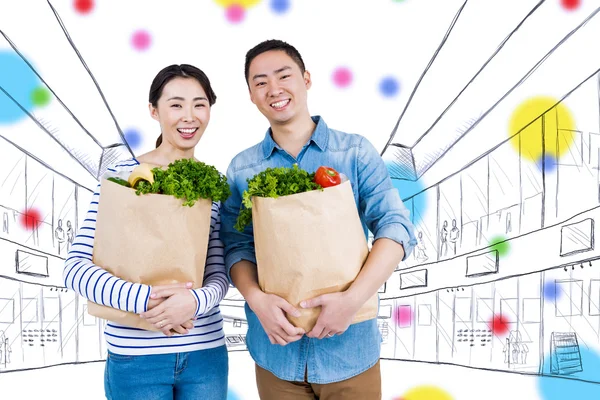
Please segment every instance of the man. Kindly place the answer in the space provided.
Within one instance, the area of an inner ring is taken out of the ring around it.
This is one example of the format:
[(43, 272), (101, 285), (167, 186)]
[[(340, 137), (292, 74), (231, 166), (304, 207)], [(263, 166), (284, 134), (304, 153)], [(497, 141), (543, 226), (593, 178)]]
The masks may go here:
[[(375, 148), (362, 136), (348, 134), (330, 129), (320, 116), (310, 117), (307, 103), (307, 92), (313, 83), (299, 53), (293, 46), (279, 40), (268, 40), (247, 51), (245, 73), (251, 100), (271, 124), (262, 142), (240, 153), (232, 161), (226, 174), (233, 193), (222, 208), (222, 224), (221, 237), (225, 246), (226, 265), (232, 282), (245, 298), (248, 324), (247, 347), (256, 364), (256, 380), (261, 399), (362, 399), (381, 399), (381, 382), (379, 363), (381, 337), (375, 319), (351, 325), (353, 317), (364, 303), (386, 282), (399, 262), (409, 255), (416, 243), (413, 228), (407, 217), (408, 213), (391, 181), (386, 167)], [(328, 294), (304, 301), (302, 307), (321, 307), (321, 312), (313, 331), (307, 332), (293, 326), (286, 318), (286, 314), (297, 315), (298, 310), (279, 296), (262, 292), (258, 284), (252, 226), (247, 227), (242, 234), (233, 228), (240, 210), (241, 195), (247, 187), (247, 179), (270, 167), (291, 167), (295, 164), (312, 173), (321, 165), (330, 166), (349, 177), (363, 226), (373, 233), (374, 241), (370, 254), (359, 276), (346, 292)]]

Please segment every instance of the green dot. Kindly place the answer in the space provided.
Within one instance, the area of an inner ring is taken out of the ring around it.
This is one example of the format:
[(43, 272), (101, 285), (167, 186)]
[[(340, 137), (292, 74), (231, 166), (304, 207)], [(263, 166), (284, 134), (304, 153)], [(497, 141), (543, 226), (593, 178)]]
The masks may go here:
[(43, 87), (39, 87), (35, 89), (34, 89), (31, 94), (31, 100), (34, 105), (39, 107), (47, 105), (50, 102), (51, 98), (51, 94), (48, 89), (47, 89)]
[(498, 255), (501, 257), (505, 255), (509, 252), (510, 248), (510, 245), (506, 238), (502, 236), (496, 236), (490, 240), (489, 245), (492, 249), (498, 251)]

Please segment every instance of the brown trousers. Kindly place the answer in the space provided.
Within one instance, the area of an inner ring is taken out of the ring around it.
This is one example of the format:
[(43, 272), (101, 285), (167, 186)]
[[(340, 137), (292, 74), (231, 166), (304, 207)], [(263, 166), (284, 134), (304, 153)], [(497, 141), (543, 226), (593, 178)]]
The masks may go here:
[(327, 384), (318, 384), (308, 383), (305, 378), (305, 382), (297, 382), (285, 381), (278, 378), (270, 372), (256, 365), (256, 378), (259, 395), (261, 400), (381, 400), (382, 396), (381, 389), (381, 383), (380, 362), (378, 361), (372, 368), (352, 378), (343, 381)]

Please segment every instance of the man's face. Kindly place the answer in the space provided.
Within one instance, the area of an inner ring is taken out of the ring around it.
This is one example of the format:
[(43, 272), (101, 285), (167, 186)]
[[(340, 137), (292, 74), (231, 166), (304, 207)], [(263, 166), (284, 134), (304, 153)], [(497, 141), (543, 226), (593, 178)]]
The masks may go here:
[(248, 82), (251, 100), (272, 125), (282, 125), (292, 121), (297, 115), (308, 114), (307, 101), (307, 91), (311, 85), (310, 75), (307, 71), (302, 73), (296, 62), (283, 51), (273, 50), (261, 54), (252, 60), (249, 69)]

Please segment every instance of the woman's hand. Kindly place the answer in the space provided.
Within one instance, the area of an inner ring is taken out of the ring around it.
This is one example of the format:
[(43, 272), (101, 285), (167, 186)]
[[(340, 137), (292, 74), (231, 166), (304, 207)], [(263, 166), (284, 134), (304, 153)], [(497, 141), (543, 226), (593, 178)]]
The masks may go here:
[(180, 284), (153, 287), (148, 306), (148, 311), (139, 315), (144, 319), (153, 324), (167, 336), (172, 336), (174, 331), (181, 334), (187, 334), (189, 329), (193, 328), (193, 322), (197, 305), (196, 299), (188, 289), (189, 285)]

